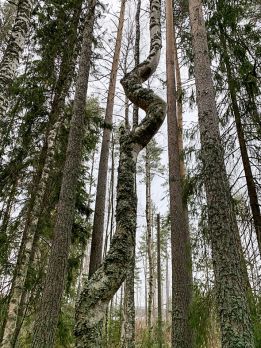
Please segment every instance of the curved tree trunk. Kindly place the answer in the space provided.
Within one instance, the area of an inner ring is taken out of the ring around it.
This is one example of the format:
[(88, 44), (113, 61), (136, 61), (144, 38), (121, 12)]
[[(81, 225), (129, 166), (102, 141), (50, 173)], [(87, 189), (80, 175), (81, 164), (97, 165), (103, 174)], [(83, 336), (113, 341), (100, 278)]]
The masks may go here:
[(96, 271), (102, 260), (103, 237), (104, 231), (105, 202), (106, 198), (107, 182), (108, 163), (111, 133), (113, 114), (114, 101), (115, 95), (117, 74), (119, 62), (123, 28), (126, 0), (121, 0), (121, 5), (119, 21), (116, 42), (109, 85), (106, 110), (105, 115), (104, 126), (100, 158), (97, 185), (97, 189), (95, 207), (93, 227), (91, 246), (90, 264), (89, 271), (89, 277)]
[(236, 218), (232, 203), (229, 183), (224, 162), (224, 151), (221, 140), (214, 88), (212, 79), (206, 32), (202, 10), (201, 0), (189, 0), (189, 7), (192, 36), (192, 46), (194, 54), (194, 59), (200, 134), (201, 140), (201, 154), (208, 210), (208, 215), (215, 281), (216, 297), (220, 320), (223, 348), (254, 348), (253, 332), (245, 285), (244, 272), (240, 252), (238, 248), (238, 237)]
[(54, 239), (52, 244), (47, 273), (41, 302), (35, 325), (32, 344), (32, 348), (51, 348), (54, 344), (55, 336), (59, 315), (67, 268), (68, 257), (71, 240), (71, 231), (73, 222), (77, 181), (80, 166), (85, 126), (84, 118), (85, 112), (87, 90), (91, 58), (93, 30), (95, 18), (95, 12), (96, 0), (91, 0), (89, 4), (88, 13), (86, 19), (79, 65), (79, 70), (76, 85), (73, 113), (71, 122), (65, 163), (59, 200), (57, 212), (56, 223), (54, 230)]
[(103, 319), (109, 302), (121, 285), (124, 280), (134, 252), (134, 246), (136, 227), (136, 217), (137, 201), (135, 187), (136, 165), (136, 159), (138, 154), (148, 143), (157, 132), (161, 125), (165, 117), (166, 107), (166, 103), (150, 89), (142, 87), (141, 83), (145, 81), (153, 74), (157, 67), (159, 61), (161, 46), (160, 13), (161, 4), (159, 0), (150, 0), (150, 21), (151, 43), (150, 54), (146, 60), (135, 68), (123, 78), (121, 82), (124, 88), (126, 94), (130, 101), (145, 111), (146, 115), (142, 122), (131, 132), (121, 127), (120, 144), (120, 159), (118, 173), (117, 202), (116, 215), (116, 231), (111, 243), (110, 249), (103, 262), (97, 270), (86, 283), (80, 297), (76, 311), (76, 324), (75, 329), (76, 343), (76, 347), (81, 348), (83, 347), (88, 348), (100, 347), (99, 336), (99, 325)]
[(0, 64), (0, 119), (5, 116), (5, 113), (8, 106), (8, 91), (11, 84), (15, 75), (24, 46), (25, 41), (29, 28), (30, 21), (32, 10), (36, 1), (34, 0), (19, 0), (17, 7), (17, 13), (11, 33), (4, 55)]

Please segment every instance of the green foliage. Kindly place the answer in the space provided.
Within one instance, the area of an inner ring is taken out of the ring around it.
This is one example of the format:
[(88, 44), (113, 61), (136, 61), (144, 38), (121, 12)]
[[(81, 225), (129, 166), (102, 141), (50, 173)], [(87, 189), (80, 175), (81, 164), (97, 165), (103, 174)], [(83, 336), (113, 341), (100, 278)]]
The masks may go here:
[(193, 299), (190, 310), (190, 324), (193, 329), (195, 342), (195, 348), (199, 348), (207, 345), (209, 331), (209, 327), (211, 320), (211, 313), (213, 310), (213, 295), (211, 292), (203, 293), (198, 287), (194, 286)]
[(74, 340), (73, 330), (74, 324), (74, 306), (71, 304), (64, 304), (61, 311), (58, 324), (57, 331), (57, 338), (55, 348), (69, 348), (73, 346)]
[[(159, 348), (159, 344), (158, 329), (156, 324), (153, 328), (151, 333), (149, 335), (149, 330), (146, 328), (140, 328), (140, 329), (137, 334), (136, 345), (137, 348)], [(170, 328), (168, 324), (164, 323), (162, 324), (163, 328), (162, 329), (163, 335), (161, 339), (162, 348), (165, 348), (170, 347), (169, 340), (170, 342)]]

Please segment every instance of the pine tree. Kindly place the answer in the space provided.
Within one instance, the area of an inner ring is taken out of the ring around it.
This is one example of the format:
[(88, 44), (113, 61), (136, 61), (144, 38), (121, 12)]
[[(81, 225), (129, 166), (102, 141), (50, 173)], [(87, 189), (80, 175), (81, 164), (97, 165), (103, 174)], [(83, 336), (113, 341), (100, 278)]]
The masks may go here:
[(91, 59), (91, 52), (94, 22), (95, 22), (95, 13), (96, 1), (90, 1), (86, 18), (79, 64), (79, 68), (74, 101), (73, 115), (71, 120), (66, 159), (57, 212), (56, 223), (54, 230), (54, 238), (52, 245), (41, 303), (35, 325), (32, 347), (52, 347), (54, 344), (55, 333), (58, 322), (62, 296), (64, 288), (64, 284), (67, 268), (68, 255), (71, 239), (71, 234), (74, 212), (76, 189), (79, 167), (80, 167), (84, 133), (84, 112), (88, 82)]
[(221, 141), (220, 136), (214, 89), (211, 74), (208, 52), (206, 31), (203, 17), (201, 1), (197, 0), (190, 0), (189, 7), (193, 49), (197, 92), (197, 101), (199, 113), (199, 124), (201, 139), (201, 156), (204, 168), (204, 180), (208, 209), (208, 219), (214, 267), (217, 302), (220, 320), (223, 347), (254, 347), (253, 334), (247, 298), (244, 275), (241, 258), (237, 246), (237, 228), (235, 214), (233, 208), (228, 180), (224, 163), (224, 152)]
[(104, 217), (106, 194), (109, 150), (113, 115), (114, 100), (115, 94), (117, 73), (118, 69), (120, 55), (122, 36), (124, 21), (125, 8), (126, 0), (121, 0), (121, 6), (116, 41), (110, 77), (106, 109), (105, 115), (103, 136), (101, 148), (99, 167), (96, 199), (94, 217), (92, 239), (90, 260), (89, 275), (90, 276), (96, 271), (102, 259), (103, 236), (104, 230)]
[(166, 18), (167, 22), (166, 27), (167, 31), (166, 40), (166, 58), (167, 80), (167, 92), (168, 110), (167, 114), (168, 126), (168, 144), (169, 166), (170, 214), (171, 228), (172, 270), (172, 346), (178, 348), (192, 346), (192, 334), (189, 322), (189, 310), (192, 299), (192, 281), (191, 260), (190, 241), (189, 232), (187, 211), (183, 201), (182, 182), (184, 174), (184, 165), (179, 158), (181, 158), (182, 144), (180, 138), (178, 120), (175, 72), (174, 31), (172, 1), (166, 1)]

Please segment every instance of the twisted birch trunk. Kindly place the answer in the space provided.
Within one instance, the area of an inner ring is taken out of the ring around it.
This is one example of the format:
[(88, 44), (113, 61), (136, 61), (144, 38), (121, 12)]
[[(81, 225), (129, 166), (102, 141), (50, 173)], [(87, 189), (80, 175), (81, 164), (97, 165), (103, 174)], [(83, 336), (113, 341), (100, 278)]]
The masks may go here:
[(253, 331), (246, 291), (245, 280), (245, 275), (238, 245), (238, 235), (236, 218), (232, 203), (229, 182), (224, 162), (224, 151), (221, 140), (214, 88), (212, 79), (206, 31), (205, 27), (201, 0), (189, 0), (189, 7), (192, 38), (192, 45), (194, 57), (196, 85), (200, 135), (202, 148), (201, 153), (208, 210), (208, 216), (215, 282), (216, 297), (220, 321), (223, 348), (254, 348)]
[(25, 41), (29, 28), (30, 21), (31, 15), (36, 0), (19, 0), (17, 7), (17, 13), (7, 46), (4, 55), (0, 64), (0, 118), (4, 117), (6, 110), (8, 106), (8, 91), (11, 84), (15, 75), (19, 62), (21, 56), (23, 51)]
[(150, 53), (147, 59), (135, 68), (123, 78), (121, 82), (124, 88), (126, 94), (130, 101), (145, 111), (146, 115), (142, 122), (132, 131), (121, 127), (120, 144), (120, 157), (118, 173), (117, 201), (116, 216), (116, 231), (111, 243), (111, 247), (104, 261), (90, 279), (86, 282), (77, 305), (76, 312), (76, 324), (75, 329), (76, 343), (76, 347), (81, 348), (92, 348), (101, 346), (99, 339), (99, 325), (104, 317), (108, 305), (113, 296), (119, 288), (124, 280), (134, 252), (134, 245), (136, 226), (136, 218), (137, 200), (135, 188), (136, 160), (139, 153), (148, 143), (157, 132), (164, 120), (166, 111), (166, 103), (150, 89), (142, 87), (142, 83), (152, 75), (156, 69), (159, 61), (161, 46), (160, 13), (161, 4), (160, 0), (150, 0), (150, 26), (151, 40)]
[[(130, 270), (129, 268), (125, 281), (124, 290), (124, 318), (122, 327), (121, 344), (122, 348), (135, 348), (135, 292), (134, 288), (135, 284), (135, 249), (134, 251), (134, 256), (130, 264)], [(141, 4), (141, 0), (138, 0), (136, 9), (135, 20), (135, 37), (134, 54), (135, 68), (140, 62), (140, 18)], [(133, 129), (138, 125), (139, 113), (139, 108), (135, 105), (133, 105)], [(128, 73), (125, 70), (124, 73)], [(128, 99), (126, 96), (127, 101), (128, 103)], [(127, 66), (127, 59), (126, 64)], [(135, 185), (136, 188), (136, 182)]]

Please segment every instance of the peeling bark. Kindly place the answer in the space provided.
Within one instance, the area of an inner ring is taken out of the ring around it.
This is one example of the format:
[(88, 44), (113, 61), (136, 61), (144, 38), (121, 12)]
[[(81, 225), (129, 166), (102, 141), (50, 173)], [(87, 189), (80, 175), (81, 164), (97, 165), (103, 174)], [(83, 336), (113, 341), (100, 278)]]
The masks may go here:
[(161, 43), (160, 18), (160, 12), (161, 4), (159, 0), (150, 0), (150, 20), (151, 44), (150, 53), (147, 59), (142, 63), (136, 67), (121, 80), (123, 87), (128, 98), (136, 105), (145, 111), (146, 115), (142, 122), (132, 131), (121, 127), (120, 144), (120, 157), (118, 173), (117, 199), (116, 216), (116, 231), (112, 240), (110, 249), (103, 262), (97, 270), (85, 284), (79, 300), (77, 304), (75, 333), (76, 339), (76, 347), (81, 348), (92, 348), (101, 346), (99, 331), (99, 326), (105, 315), (107, 306), (114, 295), (121, 285), (125, 278), (134, 254), (134, 246), (136, 227), (136, 218), (137, 200), (135, 188), (136, 159), (138, 154), (148, 143), (157, 132), (164, 120), (166, 111), (166, 103), (150, 89), (142, 87), (141, 83), (143, 82), (153, 74), (157, 67), (160, 55)]

